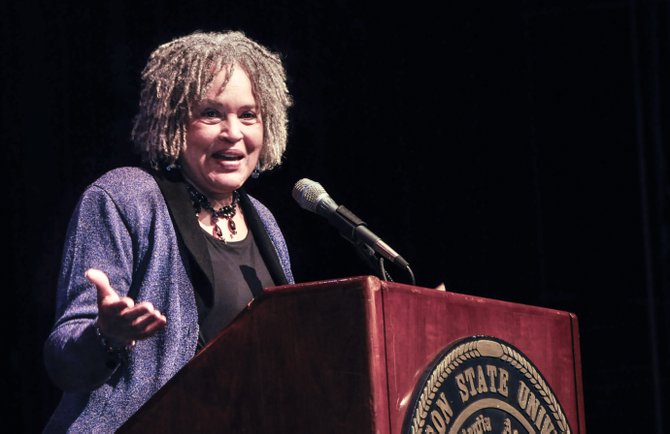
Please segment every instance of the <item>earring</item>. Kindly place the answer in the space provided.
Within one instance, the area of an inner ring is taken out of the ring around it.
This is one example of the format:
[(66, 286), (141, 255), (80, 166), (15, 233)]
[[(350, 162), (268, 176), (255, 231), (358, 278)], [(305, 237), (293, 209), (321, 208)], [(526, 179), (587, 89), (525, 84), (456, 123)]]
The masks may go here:
[(174, 163), (169, 164), (165, 166), (165, 169), (167, 172), (171, 172), (172, 170), (176, 170), (180, 168), (181, 167), (177, 164), (173, 162)]
[(257, 179), (259, 178), (261, 172), (260, 169), (260, 162), (257, 162), (256, 166), (252, 172), (251, 175), (252, 178)]

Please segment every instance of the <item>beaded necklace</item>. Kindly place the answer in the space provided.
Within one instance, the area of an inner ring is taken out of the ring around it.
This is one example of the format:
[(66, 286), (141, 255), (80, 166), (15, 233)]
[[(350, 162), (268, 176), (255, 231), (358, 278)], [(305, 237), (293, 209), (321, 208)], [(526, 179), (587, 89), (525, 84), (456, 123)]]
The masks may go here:
[(238, 233), (233, 218), (236, 214), (236, 210), (239, 199), (239, 194), (237, 191), (233, 191), (232, 204), (223, 206), (219, 210), (215, 210), (205, 195), (196, 190), (193, 186), (187, 183), (187, 188), (191, 198), (196, 215), (196, 217), (203, 208), (211, 213), (211, 223), (213, 227), (212, 235), (225, 242), (226, 241), (221, 229), (217, 223), (220, 217), (227, 220), (231, 238)]

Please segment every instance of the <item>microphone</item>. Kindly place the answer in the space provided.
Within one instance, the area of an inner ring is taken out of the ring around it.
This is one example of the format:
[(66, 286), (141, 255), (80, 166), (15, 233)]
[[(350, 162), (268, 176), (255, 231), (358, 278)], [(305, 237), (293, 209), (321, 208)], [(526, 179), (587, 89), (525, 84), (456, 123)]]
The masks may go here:
[(294, 185), (292, 196), (302, 208), (322, 216), (338, 229), (342, 236), (354, 244), (363, 243), (380, 255), (401, 267), (409, 269), (409, 263), (376, 235), (368, 229), (366, 223), (342, 205), (338, 205), (318, 182), (303, 177)]

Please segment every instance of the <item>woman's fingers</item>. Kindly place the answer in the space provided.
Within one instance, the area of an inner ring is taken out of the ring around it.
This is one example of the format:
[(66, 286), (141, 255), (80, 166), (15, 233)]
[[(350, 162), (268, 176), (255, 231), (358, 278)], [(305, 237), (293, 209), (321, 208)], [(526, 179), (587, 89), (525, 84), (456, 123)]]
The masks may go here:
[(149, 302), (142, 302), (137, 304), (129, 297), (120, 297), (112, 287), (106, 274), (100, 270), (92, 268), (86, 271), (85, 276), (87, 280), (96, 286), (98, 295), (98, 305), (99, 309), (98, 324), (102, 333), (111, 338), (124, 341), (130, 341), (147, 338), (167, 324), (166, 317), (162, 314)]
[(98, 297), (98, 303), (100, 304), (103, 299), (109, 299), (109, 301), (114, 301), (119, 300), (120, 297), (118, 295), (111, 286), (108, 278), (106, 274), (100, 270), (92, 268), (85, 271), (85, 276), (89, 282), (95, 285), (97, 289)]

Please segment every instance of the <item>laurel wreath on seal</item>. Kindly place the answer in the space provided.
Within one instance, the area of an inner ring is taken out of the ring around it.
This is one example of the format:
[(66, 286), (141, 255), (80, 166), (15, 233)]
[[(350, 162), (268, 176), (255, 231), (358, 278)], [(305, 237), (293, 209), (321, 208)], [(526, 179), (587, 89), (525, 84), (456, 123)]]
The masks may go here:
[[(425, 425), (428, 412), (437, 392), (442, 384), (453, 371), (466, 360), (481, 356), (480, 345), (481, 341), (470, 341), (459, 345), (449, 352), (435, 368), (427, 381), (419, 398), (418, 403), (412, 423), (411, 434), (418, 434)], [(559, 431), (567, 434), (571, 433), (569, 426), (560, 406), (550, 389), (540, 374), (528, 361), (512, 348), (502, 343), (496, 341), (486, 340), (486, 344), (494, 344), (500, 347), (502, 353), (499, 358), (515, 367), (526, 377), (540, 395), (555, 418), (559, 427)]]

